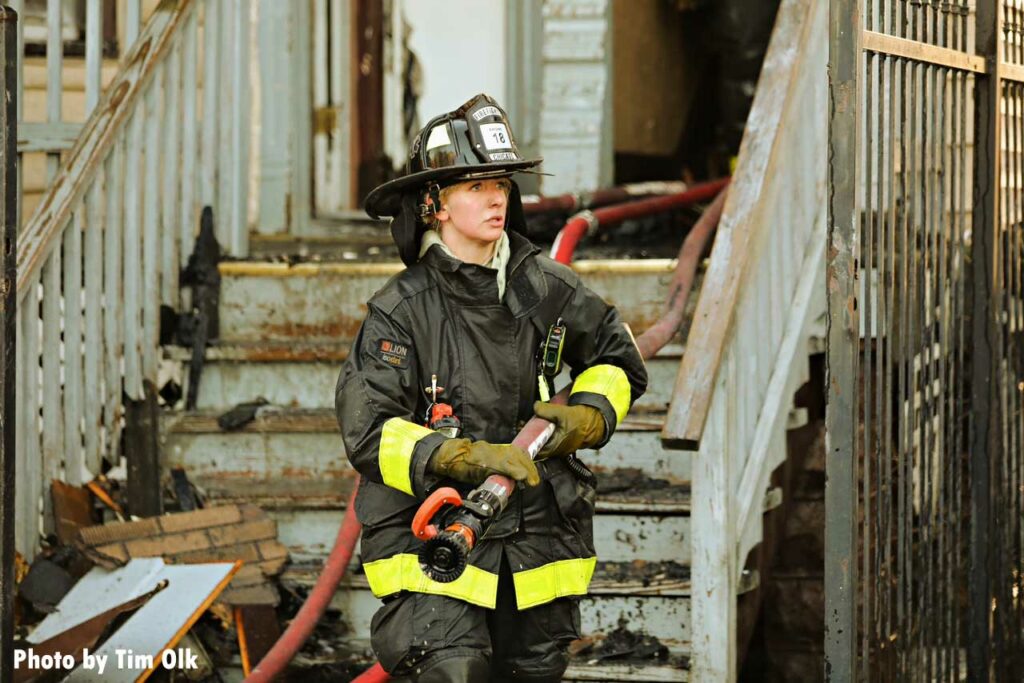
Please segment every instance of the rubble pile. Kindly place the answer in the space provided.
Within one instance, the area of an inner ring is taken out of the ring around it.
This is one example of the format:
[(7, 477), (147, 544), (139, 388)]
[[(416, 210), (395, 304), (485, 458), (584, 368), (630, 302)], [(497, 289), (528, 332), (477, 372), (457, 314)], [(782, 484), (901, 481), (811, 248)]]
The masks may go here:
[[(282, 624), (295, 613), (291, 604), (283, 605), (277, 581), (289, 560), (288, 548), (278, 540), (277, 523), (255, 505), (227, 505), (195, 509), (138, 519), (125, 511), (123, 491), (117, 481), (100, 478), (79, 488), (55, 481), (52, 490), (54, 529), (31, 564), (20, 558), (16, 575), (17, 654), (23, 663), (14, 683), (56, 680), (128, 680), (148, 670), (154, 681), (219, 681), (222, 667), (253, 668), (279, 637)], [(117, 651), (134, 653), (131, 662), (116, 662)], [(46, 666), (47, 662), (62, 662), (61, 672)], [(193, 508), (203, 505), (202, 496), (195, 496)]]
[(217, 600), (230, 606), (279, 604), (279, 595), (270, 578), (281, 573), (288, 558), (287, 548), (277, 540), (276, 523), (257, 507), (249, 505), (228, 505), (127, 522), (87, 527), (80, 530), (76, 541), (83, 553), (99, 565), (110, 568), (122, 565), (132, 558), (162, 557), (173, 563), (190, 563), (240, 561), (244, 564)]

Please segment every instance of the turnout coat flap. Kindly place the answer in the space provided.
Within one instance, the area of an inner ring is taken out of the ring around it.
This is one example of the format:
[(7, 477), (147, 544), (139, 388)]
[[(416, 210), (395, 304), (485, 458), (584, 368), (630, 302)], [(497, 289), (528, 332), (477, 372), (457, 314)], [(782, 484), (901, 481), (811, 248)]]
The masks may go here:
[(420, 261), (392, 278), (368, 303), (367, 315), (336, 386), (336, 410), (348, 457), (361, 476), (355, 511), (363, 526), (362, 557), (372, 589), (379, 597), (403, 590), (444, 594), (493, 608), (502, 549), (509, 555), (520, 609), (564, 596), (584, 594), (595, 563), (592, 527), (594, 490), (574, 477), (561, 457), (540, 462), (541, 485), (517, 489), (506, 509), (470, 555), (468, 572), (451, 584), (437, 584), (424, 577), (414, 559), (421, 543), (409, 530), (416, 507), (438, 485), (449, 485), (467, 494), (471, 487), (427, 473), (429, 458), (446, 437), (423, 426), (432, 374), (436, 374), (442, 400), (451, 404), (462, 423), (464, 438), (508, 444), (531, 416), (534, 401), (538, 399), (537, 352), (547, 328), (561, 316), (567, 329), (563, 355), (575, 384), (570, 403), (592, 405), (604, 415), (609, 438), (630, 405), (646, 391), (646, 370), (633, 340), (617, 311), (584, 286), (572, 270), (547, 258), (523, 236), (509, 232), (511, 250), (504, 299), (499, 301), (494, 271), (450, 257), (434, 246)]

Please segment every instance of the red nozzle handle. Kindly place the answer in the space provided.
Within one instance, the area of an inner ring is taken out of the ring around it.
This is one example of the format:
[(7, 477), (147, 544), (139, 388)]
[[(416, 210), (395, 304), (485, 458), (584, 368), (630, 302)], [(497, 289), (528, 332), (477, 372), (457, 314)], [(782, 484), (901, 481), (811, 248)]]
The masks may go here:
[(451, 487), (443, 487), (438, 489), (425, 499), (415, 514), (411, 527), (414, 535), (421, 540), (425, 541), (434, 538), (439, 531), (436, 525), (430, 523), (434, 516), (443, 505), (449, 504), (461, 507), (463, 500), (458, 491)]

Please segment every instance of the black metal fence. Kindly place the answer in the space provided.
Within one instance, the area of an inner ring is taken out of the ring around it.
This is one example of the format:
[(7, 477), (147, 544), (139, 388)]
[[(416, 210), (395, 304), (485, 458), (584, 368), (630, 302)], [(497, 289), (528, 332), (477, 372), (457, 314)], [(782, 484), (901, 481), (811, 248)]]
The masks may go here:
[(1023, 0), (832, 0), (830, 21), (829, 442), (826, 550), (826, 675), (832, 681), (1023, 681), (1024, 677), (1024, 253), (1024, 8)]

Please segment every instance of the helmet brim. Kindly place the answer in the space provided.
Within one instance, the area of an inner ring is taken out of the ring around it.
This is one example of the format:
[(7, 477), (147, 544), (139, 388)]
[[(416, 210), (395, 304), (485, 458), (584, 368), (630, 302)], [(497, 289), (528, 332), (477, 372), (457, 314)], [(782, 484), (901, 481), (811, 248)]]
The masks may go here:
[(509, 175), (535, 167), (541, 163), (541, 158), (527, 160), (478, 164), (471, 166), (463, 166), (429, 169), (397, 178), (384, 183), (373, 189), (364, 200), (364, 209), (370, 217), (377, 219), (395, 216), (401, 208), (400, 198), (404, 193), (424, 189), (432, 182), (457, 182), (463, 179), (494, 177)]

